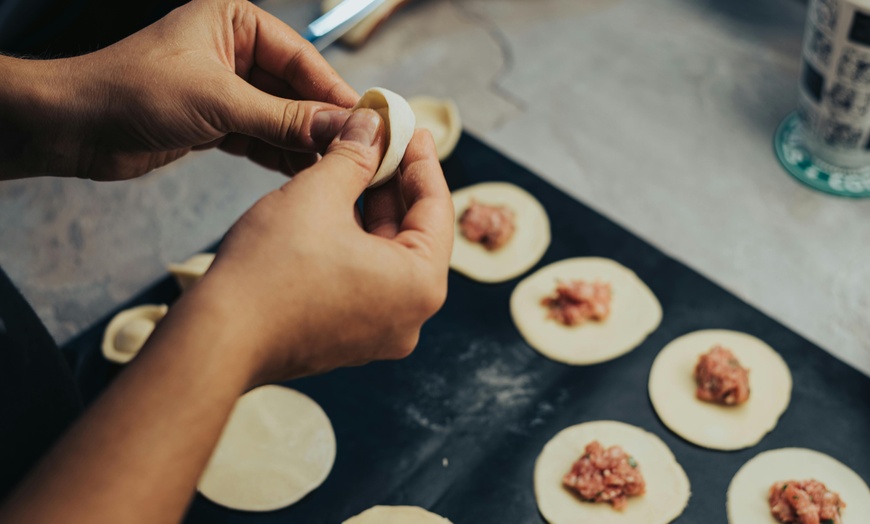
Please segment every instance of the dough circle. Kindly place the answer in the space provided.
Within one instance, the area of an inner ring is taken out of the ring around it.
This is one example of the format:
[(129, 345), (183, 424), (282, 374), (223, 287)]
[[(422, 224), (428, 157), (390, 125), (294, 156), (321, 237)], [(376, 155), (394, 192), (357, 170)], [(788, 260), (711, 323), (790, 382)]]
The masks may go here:
[(727, 491), (727, 515), (730, 524), (776, 524), (776, 520), (771, 515), (768, 502), (768, 492), (771, 486), (778, 481), (815, 479), (825, 484), (828, 489), (839, 493), (846, 506), (841, 512), (843, 524), (863, 522), (862, 518), (870, 517), (870, 489), (860, 476), (844, 464), (825, 454), (805, 448), (781, 448), (760, 453), (743, 465), (734, 476)]
[[(608, 524), (666, 524), (677, 518), (687, 506), (691, 493), (689, 479), (669, 448), (659, 437), (638, 427), (615, 421), (593, 421), (569, 427), (559, 432), (545, 445), (536, 462), (534, 473), (534, 489), (539, 510), (549, 524), (572, 524), (583, 523)], [(616, 510), (606, 503), (591, 503), (581, 501), (577, 495), (562, 486), (562, 478), (570, 469), (574, 462), (583, 455), (586, 445), (596, 439), (605, 447), (618, 445), (635, 458), (646, 482), (646, 494), (628, 498), (627, 506), (621, 511)]]
[(432, 134), (436, 147), (439, 159), (443, 161), (450, 155), (457, 145), (461, 135), (462, 127), (458, 109), (455, 103), (449, 99), (442, 99), (426, 96), (419, 96), (407, 100), (416, 117), (416, 127), (426, 129)]
[[(571, 365), (588, 365), (611, 360), (631, 351), (659, 326), (662, 318), (662, 309), (656, 297), (634, 272), (611, 259), (589, 257), (567, 259), (548, 265), (529, 276), (519, 283), (512, 294), (510, 304), (513, 321), (524, 338), (532, 347), (548, 358)], [(540, 304), (542, 299), (553, 294), (557, 282), (561, 280), (567, 281), (576, 279), (609, 282), (612, 290), (611, 311), (609, 316), (604, 322), (588, 322), (578, 326), (569, 327), (547, 317), (547, 309)]]
[(163, 305), (145, 304), (119, 312), (110, 322), (105, 330), (101, 348), (103, 355), (108, 360), (120, 364), (125, 364), (135, 358), (159, 322), (168, 313), (168, 306)]
[[(550, 223), (545, 209), (531, 194), (513, 184), (501, 182), (487, 182), (466, 187), (453, 192), (452, 197), (456, 215), (454, 227), (454, 247), (451, 258), (450, 265), (453, 269), (479, 282), (492, 283), (502, 282), (516, 277), (526, 272), (542, 258), (550, 244)], [(515, 233), (509, 242), (496, 251), (488, 251), (480, 244), (469, 241), (462, 235), (459, 225), (459, 219), (464, 211), (468, 208), (472, 200), (489, 205), (503, 205), (511, 209), (515, 215)]]
[(324, 482), (332, 468), (336, 453), (336, 441), (331, 423), (321, 407), (309, 397), (295, 390), (275, 385), (267, 385), (252, 390), (238, 400), (213, 454), (198, 484), (198, 490), (207, 498), (218, 504), (233, 509), (248, 511), (270, 511), (288, 506), (298, 501)]
[(390, 90), (375, 87), (366, 91), (351, 111), (365, 108), (374, 110), (382, 117), (386, 128), (387, 147), (380, 165), (368, 187), (376, 187), (385, 183), (394, 176), (400, 165), (406, 150), (413, 136), (416, 121), (413, 111), (404, 98)]
[(449, 520), (419, 507), (413, 506), (375, 506), (343, 522), (343, 524), (450, 524)]
[[(706, 448), (722, 450), (737, 450), (755, 445), (773, 428), (789, 404), (792, 386), (792, 378), (787, 364), (775, 350), (759, 339), (744, 333), (726, 330), (703, 330), (684, 335), (670, 342), (657, 356), (650, 370), (648, 389), (651, 402), (661, 421), (675, 433), (692, 443)], [(742, 366), (749, 369), (750, 396), (748, 401), (740, 406), (728, 407), (699, 400), (695, 397), (696, 385), (693, 374), (699, 356), (718, 344), (731, 350)]]

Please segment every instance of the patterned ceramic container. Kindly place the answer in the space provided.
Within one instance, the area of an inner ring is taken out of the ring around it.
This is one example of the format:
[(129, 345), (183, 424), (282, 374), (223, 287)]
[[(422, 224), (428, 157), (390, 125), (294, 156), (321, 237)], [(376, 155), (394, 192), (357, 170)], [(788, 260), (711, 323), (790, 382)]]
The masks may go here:
[(811, 0), (809, 5), (802, 59), (798, 113), (805, 129), (807, 147), (813, 155), (835, 166), (854, 168), (870, 166), (870, 0)]

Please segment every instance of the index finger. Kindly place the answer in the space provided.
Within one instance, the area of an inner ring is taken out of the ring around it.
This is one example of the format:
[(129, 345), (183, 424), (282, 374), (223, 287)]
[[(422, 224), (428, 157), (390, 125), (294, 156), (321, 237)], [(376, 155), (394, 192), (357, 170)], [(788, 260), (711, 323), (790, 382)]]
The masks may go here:
[(413, 250), (419, 251), (445, 266), (449, 261), (453, 243), (454, 229), (454, 211), (451, 196), (442, 171), (431, 134), (424, 130), (417, 130), (414, 135), (407, 149), (400, 168), (400, 186), (403, 198), (408, 209), (401, 223), (399, 232), (394, 240)]
[(351, 107), (359, 100), (359, 96), (328, 63), (313, 45), (279, 19), (251, 3), (245, 2), (254, 17), (256, 35), (252, 50), (254, 61), (261, 69), (276, 77), (283, 79), (301, 98), (330, 103), (344, 107)]

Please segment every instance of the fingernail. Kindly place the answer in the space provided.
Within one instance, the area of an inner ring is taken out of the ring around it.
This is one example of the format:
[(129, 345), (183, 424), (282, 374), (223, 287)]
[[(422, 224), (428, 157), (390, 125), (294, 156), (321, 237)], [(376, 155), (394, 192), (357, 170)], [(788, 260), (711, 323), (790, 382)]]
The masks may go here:
[(311, 137), (314, 142), (321, 144), (329, 144), (341, 130), (345, 123), (352, 113), (346, 110), (324, 110), (316, 113), (313, 118), (311, 126)]
[(350, 116), (343, 127), (339, 136), (341, 141), (354, 141), (369, 146), (374, 144), (378, 137), (378, 131), (381, 124), (381, 118), (376, 112), (372, 110), (365, 109), (356, 111)]

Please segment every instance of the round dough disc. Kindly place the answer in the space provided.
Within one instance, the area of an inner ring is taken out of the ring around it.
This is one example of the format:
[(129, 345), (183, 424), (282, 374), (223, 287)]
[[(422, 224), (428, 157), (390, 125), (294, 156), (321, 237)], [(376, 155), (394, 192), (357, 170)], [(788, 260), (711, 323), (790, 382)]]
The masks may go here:
[[(543, 207), (531, 194), (512, 184), (501, 182), (488, 182), (474, 185), (457, 190), (452, 193), (453, 202), (456, 213), (456, 221), (454, 225), (454, 247), (450, 263), (453, 269), (477, 281), (488, 283), (502, 282), (516, 277), (524, 273), (536, 264), (543, 256), (550, 244), (550, 226), (547, 214)], [(515, 233), (509, 242), (496, 251), (488, 251), (481, 244), (471, 242), (463, 236), (459, 227), (459, 219), (464, 211), (468, 208), (472, 200), (489, 205), (504, 205), (515, 213)]]
[(343, 522), (343, 524), (450, 524), (449, 520), (419, 507), (413, 506), (375, 506)]
[(414, 133), (416, 120), (413, 112), (405, 99), (399, 95), (389, 90), (375, 87), (366, 91), (351, 111), (367, 108), (376, 111), (384, 121), (386, 128), (387, 147), (380, 165), (368, 187), (376, 187), (385, 183), (394, 176), (398, 169)]
[(326, 479), (333, 466), (336, 453), (336, 440), (331, 423), (319, 405), (307, 396), (295, 390), (279, 386), (267, 385), (252, 390), (238, 400), (207, 467), (199, 482), (198, 489), (204, 496), (216, 503), (229, 508), (248, 511), (270, 511), (293, 504), (317, 487)]
[(842, 521), (847, 524), (863, 522), (863, 518), (870, 516), (870, 490), (865, 482), (849, 467), (827, 455), (813, 450), (801, 448), (783, 448), (760, 453), (743, 465), (733, 478), (727, 491), (727, 510), (729, 524), (776, 524), (776, 520), (771, 515), (768, 502), (768, 490), (777, 481), (815, 479), (825, 484), (828, 489), (839, 493), (846, 506), (842, 511)]
[[(548, 358), (571, 365), (585, 365), (598, 363), (613, 359), (632, 350), (657, 328), (662, 318), (661, 306), (651, 290), (629, 269), (610, 259), (590, 257), (567, 259), (546, 266), (524, 279), (513, 292), (510, 305), (513, 321), (524, 338), (531, 346)], [(578, 326), (569, 327), (547, 317), (547, 310), (541, 303), (542, 299), (553, 294), (558, 281), (577, 280), (610, 282), (612, 291), (611, 310), (609, 317), (604, 322), (588, 322)]]
[(462, 127), (458, 109), (455, 103), (449, 99), (441, 99), (425, 96), (419, 96), (407, 100), (416, 117), (416, 127), (426, 129), (432, 134), (436, 147), (439, 159), (443, 161), (451, 154), (460, 139)]
[[(651, 368), (649, 380), (649, 393), (652, 404), (662, 422), (678, 435), (695, 444), (706, 448), (722, 450), (737, 450), (755, 445), (774, 427), (791, 400), (792, 379), (787, 364), (777, 352), (761, 340), (744, 333), (726, 330), (703, 330), (684, 335), (670, 342), (657, 356)], [(724, 406), (699, 400), (695, 395), (696, 387), (693, 372), (700, 356), (718, 344), (730, 349), (743, 367), (749, 368), (750, 400), (739, 406)]]
[[(638, 427), (615, 421), (595, 421), (569, 427), (561, 431), (545, 445), (535, 464), (534, 477), (535, 496), (541, 513), (549, 524), (572, 524), (583, 523), (608, 524), (666, 524), (678, 517), (687, 505), (690, 495), (689, 479), (666, 444), (657, 436)], [(627, 506), (622, 511), (614, 510), (610, 504), (584, 502), (562, 485), (562, 478), (583, 454), (586, 445), (596, 439), (605, 447), (618, 445), (635, 458), (646, 482), (646, 494), (628, 498)]]

